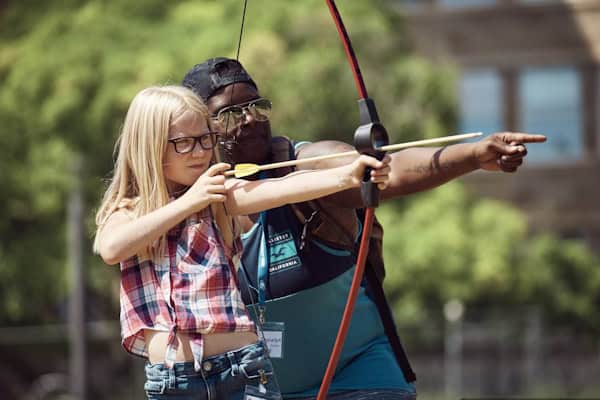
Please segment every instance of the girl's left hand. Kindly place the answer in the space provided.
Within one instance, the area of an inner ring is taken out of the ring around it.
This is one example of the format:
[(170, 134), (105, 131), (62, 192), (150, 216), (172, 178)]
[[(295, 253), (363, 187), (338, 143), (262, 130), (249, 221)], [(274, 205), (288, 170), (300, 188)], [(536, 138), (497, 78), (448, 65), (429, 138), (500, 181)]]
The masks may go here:
[(370, 167), (371, 182), (375, 183), (380, 190), (382, 190), (386, 188), (390, 178), (390, 172), (391, 170), (389, 164), (391, 159), (388, 154), (380, 161), (373, 157), (365, 155), (360, 155), (351, 165), (353, 182), (355, 186), (359, 186), (363, 179), (365, 168)]

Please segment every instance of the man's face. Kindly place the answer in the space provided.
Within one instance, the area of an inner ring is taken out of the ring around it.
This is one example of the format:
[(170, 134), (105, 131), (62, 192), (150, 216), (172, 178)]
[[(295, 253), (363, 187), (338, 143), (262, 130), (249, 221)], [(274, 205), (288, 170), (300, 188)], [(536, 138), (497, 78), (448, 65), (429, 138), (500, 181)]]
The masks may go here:
[[(261, 164), (269, 161), (271, 134), (271, 130), (269, 121), (259, 121), (254, 118), (251, 113), (246, 110), (244, 113), (244, 117), (239, 125), (226, 126), (228, 135), (232, 135), (236, 140), (232, 147), (232, 158), (235, 163), (250, 163)], [(245, 105), (252, 101), (260, 98), (257, 89), (249, 83), (235, 83), (220, 89), (208, 99), (207, 106), (209, 111), (212, 116), (216, 116), (218, 112), (228, 107), (236, 105)]]

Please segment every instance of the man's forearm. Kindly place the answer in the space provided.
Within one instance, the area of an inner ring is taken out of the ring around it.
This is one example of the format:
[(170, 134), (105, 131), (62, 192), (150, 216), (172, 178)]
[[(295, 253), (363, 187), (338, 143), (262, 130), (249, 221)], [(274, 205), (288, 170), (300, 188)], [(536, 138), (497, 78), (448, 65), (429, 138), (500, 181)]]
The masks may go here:
[(418, 192), (436, 187), (455, 178), (478, 169), (478, 165), (476, 161), (470, 144), (459, 144), (440, 148), (411, 148), (392, 154), (391, 172), (391, 179), (387, 189), (383, 191), (381, 195), (382, 199), (388, 199), (407, 194)]
[[(390, 164), (391, 170), (389, 183), (387, 188), (381, 192), (381, 200), (390, 199), (400, 196), (425, 190), (436, 187), (457, 177), (477, 169), (478, 165), (473, 154), (472, 144), (458, 144), (441, 148), (411, 148), (391, 154), (392, 160)], [(331, 207), (358, 208), (362, 207), (362, 201), (359, 189), (353, 189), (322, 198), (321, 202), (324, 207)], [(307, 145), (298, 158), (303, 158), (351, 150), (352, 146), (339, 142), (327, 141)], [(346, 164), (352, 161), (353, 157), (342, 158), (325, 160), (314, 164), (301, 166), (301, 168), (314, 169), (330, 168)]]

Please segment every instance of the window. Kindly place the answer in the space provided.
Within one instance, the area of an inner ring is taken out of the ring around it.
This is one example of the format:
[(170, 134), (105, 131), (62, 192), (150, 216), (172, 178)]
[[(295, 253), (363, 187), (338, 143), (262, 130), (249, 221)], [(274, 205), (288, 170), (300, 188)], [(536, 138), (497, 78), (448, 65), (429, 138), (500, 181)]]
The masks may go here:
[(459, 98), (461, 111), (460, 126), (461, 132), (483, 132), (487, 134), (503, 130), (502, 116), (503, 112), (502, 101), (502, 82), (498, 72), (492, 69), (481, 69), (479, 70), (467, 70), (463, 73), (459, 89)]
[(532, 145), (528, 157), (529, 162), (558, 162), (571, 161), (581, 158), (583, 153), (583, 144), (581, 106), (581, 93), (580, 76), (575, 68), (565, 67), (549, 67), (545, 68), (527, 68), (522, 71), (519, 82), (519, 103), (520, 121), (521, 131), (544, 134), (548, 136), (548, 141), (541, 145)]

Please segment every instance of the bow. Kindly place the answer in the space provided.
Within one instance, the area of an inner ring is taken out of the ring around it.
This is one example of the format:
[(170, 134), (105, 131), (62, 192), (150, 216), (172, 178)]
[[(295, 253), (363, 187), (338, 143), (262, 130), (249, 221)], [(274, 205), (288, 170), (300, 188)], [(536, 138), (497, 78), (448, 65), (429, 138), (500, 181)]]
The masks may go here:
[[(325, 0), (334, 21), (344, 47), (354, 78), (360, 98), (358, 102), (359, 107), (360, 123), (354, 135), (354, 143), (357, 152), (381, 159), (385, 156), (385, 152), (380, 149), (388, 144), (388, 136), (384, 126), (380, 123), (374, 101), (368, 97), (367, 90), (363, 80), (359, 65), (341, 17), (333, 0)], [(370, 181), (371, 170), (367, 168), (364, 174), (361, 189), (362, 198), (366, 208), (361, 240), (351, 287), (336, 339), (324, 377), (317, 398), (319, 400), (325, 399), (339, 359), (347, 333), (363, 276), (369, 247), (369, 243), (374, 217), (374, 208), (378, 205), (379, 197), (377, 186)], [(236, 59), (239, 59), (239, 55), (247, 4), (247, 0), (245, 0)]]
[[(360, 124), (354, 135), (354, 142), (357, 152), (371, 155), (381, 160), (386, 153), (376, 149), (388, 144), (388, 134), (379, 120), (374, 101), (368, 97), (367, 90), (363, 80), (359, 65), (343, 22), (334, 0), (325, 0), (340, 36), (348, 60), (350, 64), (360, 99), (358, 102), (359, 106)], [(347, 334), (363, 276), (369, 247), (369, 243), (374, 217), (374, 208), (378, 205), (379, 195), (377, 187), (370, 180), (370, 170), (366, 169), (361, 188), (363, 201), (367, 207), (364, 220), (362, 235), (353, 278), (339, 330), (317, 398), (318, 400), (322, 400), (326, 398)]]

